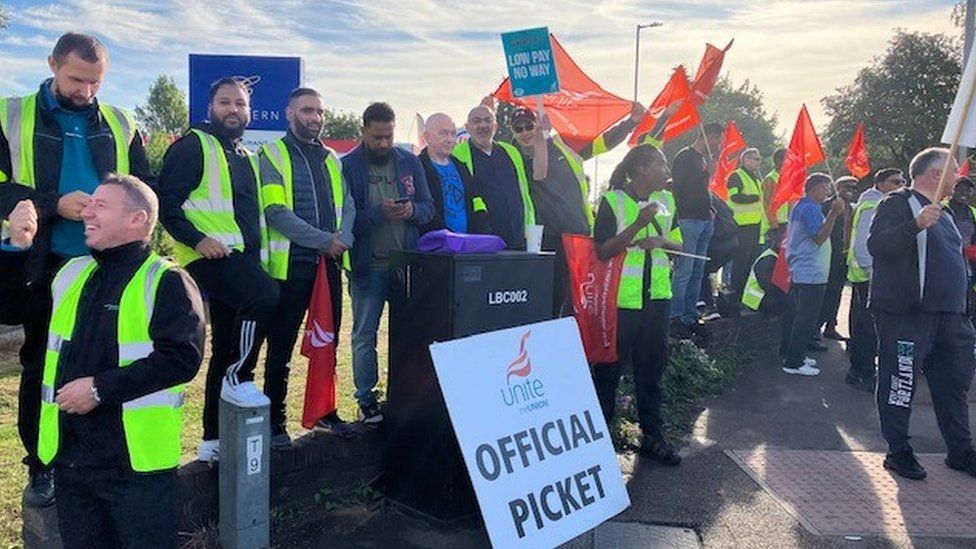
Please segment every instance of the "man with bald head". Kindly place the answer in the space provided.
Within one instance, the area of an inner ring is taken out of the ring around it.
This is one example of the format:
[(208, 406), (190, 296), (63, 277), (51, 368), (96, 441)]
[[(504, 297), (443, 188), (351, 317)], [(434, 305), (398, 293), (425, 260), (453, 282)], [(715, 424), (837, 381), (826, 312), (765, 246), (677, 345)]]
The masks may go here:
[(490, 101), (487, 97), (485, 102), (469, 111), (466, 126), (471, 139), (456, 146), (452, 154), (464, 165), (467, 172), (472, 175), (484, 201), (493, 233), (501, 237), (509, 249), (525, 249), (525, 225), (535, 225), (534, 209), (529, 192), (529, 183), (523, 159), (516, 147), (511, 144), (493, 140), (497, 129), (497, 122), (494, 111), (489, 105)]
[(419, 156), (424, 168), (434, 205), (434, 215), (431, 221), (420, 229), (424, 233), (440, 229), (446, 229), (458, 233), (489, 233), (488, 212), (472, 175), (461, 162), (451, 155), (457, 143), (457, 128), (452, 119), (444, 113), (437, 113), (430, 116), (425, 123), (424, 138), (427, 144)]

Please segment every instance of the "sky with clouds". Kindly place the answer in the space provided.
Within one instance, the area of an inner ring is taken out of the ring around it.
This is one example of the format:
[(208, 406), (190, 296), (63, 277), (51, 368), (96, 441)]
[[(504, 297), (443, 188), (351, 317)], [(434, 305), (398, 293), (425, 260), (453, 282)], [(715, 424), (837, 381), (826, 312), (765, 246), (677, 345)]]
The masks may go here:
[(807, 102), (817, 127), (826, 125), (819, 99), (853, 80), (857, 71), (882, 51), (895, 28), (959, 34), (949, 19), (955, 0), (576, 0), (537, 2), (499, 0), (478, 3), (453, 0), (403, 0), (396, 2), (265, 0), (247, 2), (223, 0), (70, 0), (57, 2), (0, 0), (11, 22), (0, 34), (0, 95), (30, 93), (49, 72), (45, 60), (59, 34), (69, 30), (96, 33), (111, 50), (110, 70), (99, 97), (108, 102), (130, 108), (142, 102), (157, 74), (169, 74), (186, 90), (188, 53), (296, 55), (304, 58), (306, 83), (322, 91), (329, 106), (358, 113), (371, 101), (387, 100), (399, 113), (398, 139), (408, 140), (412, 114), (444, 111), (461, 121), (469, 108), (497, 86), (505, 72), (499, 32), (548, 25), (578, 64), (607, 90), (628, 98), (633, 92), (635, 24), (661, 20), (665, 26), (642, 31), (640, 100), (646, 104), (663, 87), (672, 66), (683, 63), (693, 72), (708, 41), (720, 46), (735, 38), (723, 69), (736, 83), (748, 78), (764, 92), (767, 109), (780, 115), (780, 132), (787, 133), (801, 104)]

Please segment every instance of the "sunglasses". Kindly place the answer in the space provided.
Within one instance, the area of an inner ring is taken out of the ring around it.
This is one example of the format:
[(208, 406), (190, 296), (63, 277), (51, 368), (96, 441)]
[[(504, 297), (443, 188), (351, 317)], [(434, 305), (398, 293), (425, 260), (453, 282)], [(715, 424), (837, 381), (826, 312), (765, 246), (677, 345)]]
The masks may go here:
[(514, 133), (521, 133), (534, 130), (536, 124), (532, 123), (516, 125), (514, 125), (513, 128)]

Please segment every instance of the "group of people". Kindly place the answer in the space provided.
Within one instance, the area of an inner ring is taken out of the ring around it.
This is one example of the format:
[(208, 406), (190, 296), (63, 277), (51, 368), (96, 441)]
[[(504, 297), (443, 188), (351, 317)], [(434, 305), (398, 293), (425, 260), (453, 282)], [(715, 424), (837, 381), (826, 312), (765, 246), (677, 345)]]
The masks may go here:
[[(759, 176), (760, 152), (747, 148), (729, 182), (728, 202), (708, 191), (723, 127), (710, 123), (670, 164), (659, 146), (668, 112), (618, 164), (593, 213), (583, 161), (623, 143), (645, 112), (636, 102), (629, 117), (577, 152), (552, 131), (544, 114), (520, 107), (510, 116), (511, 142), (496, 139), (498, 124), (491, 100), (477, 105), (466, 116), (467, 141), (459, 142), (456, 123), (444, 112), (428, 117), (424, 129), (426, 148), (417, 156), (394, 145), (395, 113), (387, 103), (372, 103), (363, 111), (361, 144), (341, 158), (321, 142), (326, 107), (319, 91), (303, 87), (291, 92), (285, 110), (289, 126), (286, 136), (250, 152), (240, 140), (251, 118), (249, 89), (230, 76), (212, 83), (207, 122), (196, 124), (168, 148), (159, 174), (150, 173), (142, 138), (130, 114), (95, 99), (108, 67), (108, 51), (94, 36), (70, 33), (61, 37), (48, 61), (53, 74), (30, 96), (0, 100), (0, 211), (6, 234), (0, 259), (23, 263), (23, 278), (0, 281), (6, 299), (25, 308), (18, 424), (30, 474), (24, 503), (40, 507), (56, 501), (65, 546), (88, 546), (114, 539), (166, 546), (175, 544), (172, 509), (179, 458), (184, 388), (203, 362), (205, 323), (201, 294), (208, 302), (211, 341), (198, 460), (219, 460), (218, 406), (221, 399), (242, 407), (271, 403), (272, 448), (289, 448), (285, 406), (291, 357), (320, 267), (324, 263), (338, 334), (344, 270), (352, 306), (352, 367), (360, 421), (371, 426), (383, 421), (378, 385), (377, 330), (390, 295), (389, 262), (395, 253), (416, 249), (420, 235), (437, 229), (498, 235), (509, 249), (525, 249), (526, 226), (543, 225), (542, 249), (556, 253), (553, 316), (573, 314), (562, 234), (593, 235), (599, 259), (624, 256), (618, 299), (618, 363), (592, 365), (594, 385), (607, 422), (613, 419), (621, 368), (632, 363), (644, 456), (671, 466), (681, 460), (662, 432), (661, 387), (670, 337), (692, 337), (714, 313), (713, 272), (729, 274), (723, 299), (770, 311), (776, 298), (765, 274), (785, 234), (793, 282), (789, 297), (778, 296), (784, 312), (783, 370), (808, 375), (816, 368), (804, 354), (830, 316), (824, 297), (836, 270), (850, 276), (855, 288), (850, 380), (857, 386), (874, 385), (875, 334), (880, 341), (879, 407), (895, 470), (908, 470), (907, 411), (917, 379), (905, 361), (939, 357), (938, 370), (927, 369), (953, 466), (975, 472), (961, 380), (972, 377), (972, 327), (956, 294), (968, 284), (953, 278), (960, 227), (972, 240), (976, 217), (965, 227), (929, 203), (944, 150), (926, 151), (911, 163), (912, 187), (878, 200), (904, 183), (898, 170), (881, 170), (874, 187), (852, 207), (854, 188), (838, 181), (840, 197), (827, 202), (832, 180), (821, 173), (809, 176), (804, 200), (769, 213), (778, 174)], [(149, 244), (157, 219), (175, 241), (172, 262), (156, 255)], [(356, 431), (334, 413), (319, 419), (314, 429), (349, 438)], [(267, 344), (263, 391), (254, 385), (254, 372), (263, 343)], [(914, 303), (903, 294), (911, 282), (921, 289)], [(869, 279), (876, 331), (865, 303)], [(914, 269), (916, 247), (920, 264), (938, 262), (934, 269)], [(784, 155), (773, 153), (777, 169)]]

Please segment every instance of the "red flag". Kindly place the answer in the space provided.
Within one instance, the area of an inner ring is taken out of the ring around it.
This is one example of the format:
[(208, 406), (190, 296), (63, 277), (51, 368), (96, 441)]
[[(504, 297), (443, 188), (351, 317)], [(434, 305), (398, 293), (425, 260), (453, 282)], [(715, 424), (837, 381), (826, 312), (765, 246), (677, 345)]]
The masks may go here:
[(787, 238), (785, 234), (782, 239), (772, 275), (771, 282), (781, 289), (784, 292), (788, 293), (790, 288), (790, 274), (787, 253)]
[(326, 273), (325, 259), (321, 258), (318, 263), (317, 273), (307, 317), (305, 332), (301, 348), (301, 354), (309, 359), (302, 419), (302, 426), (311, 430), (316, 422), (336, 410), (336, 353), (334, 321), (328, 277)]
[(770, 204), (770, 212), (775, 212), (782, 204), (802, 196), (807, 168), (824, 160), (825, 156), (821, 145), (805, 105), (803, 105), (797, 119), (790, 145), (788, 149), (782, 165), (776, 190)]
[(570, 278), (575, 315), (580, 331), (587, 359), (591, 364), (615, 362), (618, 358), (616, 343), (617, 337), (617, 298), (623, 262), (626, 254), (621, 254), (604, 263), (598, 259), (593, 239), (587, 236), (563, 234), (563, 241)]
[(957, 178), (965, 177), (969, 177), (971, 168), (969, 158), (967, 157), (962, 164), (961, 164), (957, 173)]
[[(611, 126), (630, 113), (633, 107), (632, 102), (607, 92), (581, 70), (577, 64), (572, 60), (554, 36), (550, 35), (554, 57), (561, 88), (560, 92), (543, 95), (543, 102), (553, 128), (569, 146), (578, 152), (593, 141)], [(536, 110), (534, 97), (524, 98), (515, 98), (512, 93), (508, 77), (499, 86), (492, 95), (499, 100)]]
[(725, 54), (731, 47), (735, 39), (732, 39), (724, 49), (720, 49), (710, 44), (706, 44), (706, 50), (695, 75), (695, 79), (692, 85), (692, 99), (695, 105), (698, 106), (704, 103), (711, 92), (717, 80), (724, 61)]
[(870, 173), (870, 166), (868, 160), (864, 130), (864, 122), (859, 123), (850, 143), (848, 153), (845, 159), (845, 165), (850, 171), (853, 176), (860, 179)]
[(650, 131), (669, 107), (680, 102), (678, 109), (672, 114), (668, 120), (663, 133), (663, 137), (665, 141), (676, 138), (686, 131), (698, 125), (699, 121), (697, 110), (691, 101), (685, 101), (690, 98), (691, 91), (686, 72), (683, 66), (678, 66), (673, 73), (665, 87), (654, 100), (632, 133), (628, 142), (632, 146), (636, 145), (640, 136)]
[(738, 154), (748, 146), (746, 142), (733, 121), (728, 121), (717, 162), (714, 176), (709, 189), (723, 200), (728, 200), (728, 194), (727, 179), (736, 168)]

